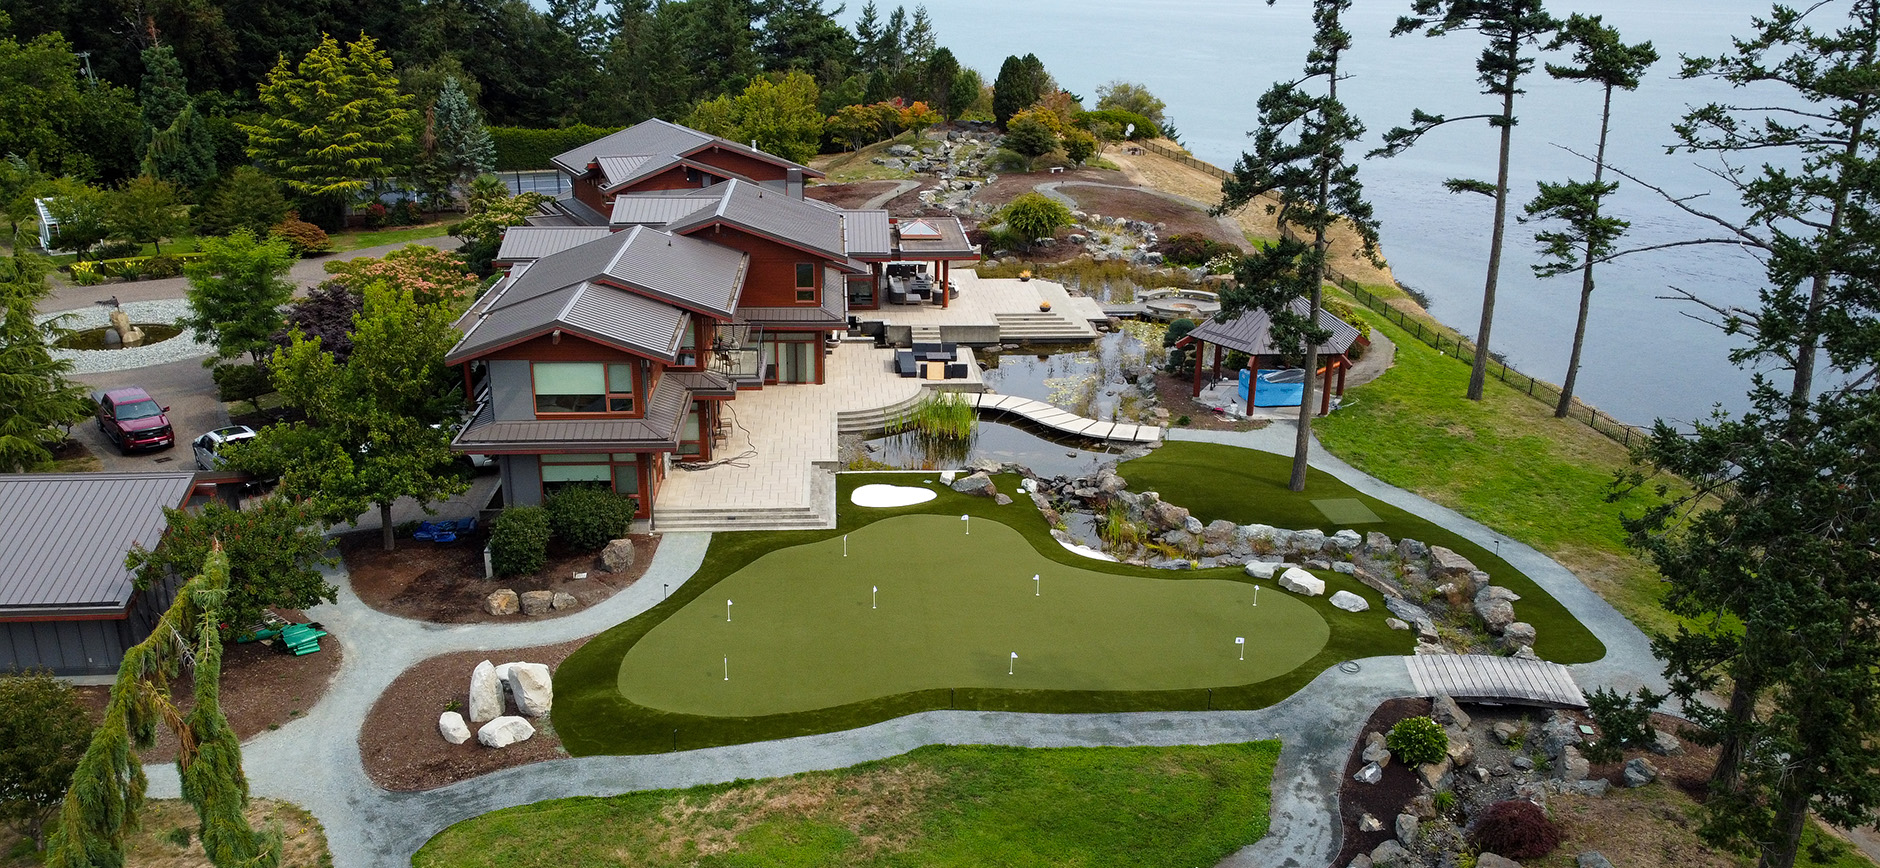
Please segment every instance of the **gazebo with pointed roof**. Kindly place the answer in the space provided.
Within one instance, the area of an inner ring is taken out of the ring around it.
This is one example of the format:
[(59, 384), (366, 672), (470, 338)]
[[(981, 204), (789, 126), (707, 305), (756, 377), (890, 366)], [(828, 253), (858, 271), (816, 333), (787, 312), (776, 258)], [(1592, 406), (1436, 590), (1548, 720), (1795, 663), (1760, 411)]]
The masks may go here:
[[(1202, 388), (1202, 348), (1211, 345), (1215, 349), (1212, 361), (1213, 376), (1219, 380), (1225, 350), (1238, 351), (1249, 356), (1250, 379), (1247, 398), (1247, 412), (1251, 414), (1259, 381), (1258, 373), (1263, 359), (1278, 360), (1298, 353), (1290, 348), (1278, 348), (1273, 344), (1271, 319), (1265, 310), (1254, 309), (1231, 320), (1207, 319), (1175, 343), (1176, 347), (1194, 347), (1196, 363), (1192, 395), (1199, 396)], [(1315, 318), (1318, 324), (1331, 332), (1331, 338), (1317, 347), (1321, 369), (1307, 374), (1323, 376), (1318, 416), (1329, 414), (1332, 391), (1343, 396), (1346, 374), (1353, 364), (1350, 354), (1352, 346), (1368, 346), (1369, 342), (1356, 328), (1320, 307)], [(1311, 303), (1301, 296), (1288, 305), (1295, 313), (1304, 316)]]

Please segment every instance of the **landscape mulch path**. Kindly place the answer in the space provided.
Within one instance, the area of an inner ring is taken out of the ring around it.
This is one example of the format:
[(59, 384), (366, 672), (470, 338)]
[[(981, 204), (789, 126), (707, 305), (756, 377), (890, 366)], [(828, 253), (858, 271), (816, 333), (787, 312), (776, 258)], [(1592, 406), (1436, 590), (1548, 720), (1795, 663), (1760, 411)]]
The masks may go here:
[(547, 563), (534, 575), (485, 580), (482, 554), (489, 532), (482, 528), (448, 544), (401, 538), (394, 553), (381, 550), (379, 530), (354, 531), (338, 539), (353, 591), (372, 609), (398, 616), (437, 623), (481, 623), (514, 621), (522, 615), (491, 616), (482, 607), (488, 594), (499, 589), (564, 591), (577, 597), (582, 606), (529, 617), (539, 619), (563, 616), (609, 598), (641, 576), (657, 548), (657, 537), (634, 534), (635, 566), (623, 573), (603, 572), (596, 552), (568, 553), (551, 548)]
[[(1248, 247), (1248, 241), (1238, 233), (1230, 233), (1218, 221), (1199, 209), (1146, 192), (1126, 188), (1079, 186), (1061, 187), (1059, 191), (1078, 202), (1079, 210), (1111, 217), (1120, 216), (1135, 220), (1164, 224), (1166, 228), (1158, 233), (1163, 238), (1184, 234), (1196, 235), (1243, 249)], [(1114, 183), (1114, 174), (1100, 183)]]
[[(503, 769), (566, 756), (548, 718), (531, 719), (538, 732), (529, 740), (500, 749), (486, 748), (473, 737), (462, 745), (452, 745), (443, 739), (438, 726), (439, 715), (448, 710), (466, 711), (469, 678), (480, 661), (543, 663), (554, 669), (587, 639), (580, 639), (553, 645), (511, 650), (478, 650), (440, 655), (418, 663), (399, 675), (374, 704), (360, 731), (359, 748), (367, 774), (377, 786), (396, 791), (414, 791), (431, 789)], [(507, 714), (516, 714), (513, 700), (507, 700)], [(471, 723), (473, 733), (479, 724)]]
[[(996, 180), (975, 192), (974, 201), (1000, 207), (1023, 194), (1034, 191), (1037, 186), (1044, 183), (1073, 181), (1125, 186), (1130, 183), (1121, 173), (1112, 170), (1087, 168), (1067, 169), (1063, 172), (1055, 174), (1045, 171), (1022, 173), (999, 173)], [(1105, 216), (1129, 216), (1125, 215), (1109, 215)]]
[[(278, 644), (249, 643), (224, 645), (220, 693), (222, 711), (238, 737), (244, 741), (289, 722), (313, 707), (323, 696), (341, 665), (343, 637), (329, 635), (320, 639), (320, 652), (298, 657), (282, 652)], [(156, 746), (140, 755), (145, 762), (170, 762), (176, 758), (177, 739), (167, 728), (159, 725)], [(81, 698), (96, 720), (109, 701), (109, 686), (78, 687)], [(193, 679), (187, 670), (171, 685), (170, 693), (178, 708), (185, 713), (192, 707)], [(293, 623), (306, 623), (306, 618), (299, 611), (279, 609), (274, 611)]]

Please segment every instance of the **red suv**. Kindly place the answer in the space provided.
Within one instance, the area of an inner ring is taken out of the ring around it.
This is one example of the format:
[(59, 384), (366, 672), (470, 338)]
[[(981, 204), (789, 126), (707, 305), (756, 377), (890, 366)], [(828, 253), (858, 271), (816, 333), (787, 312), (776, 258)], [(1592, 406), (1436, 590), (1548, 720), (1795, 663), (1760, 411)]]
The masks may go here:
[(133, 386), (102, 391), (94, 394), (97, 419), (101, 431), (125, 453), (142, 449), (159, 449), (172, 447), (175, 443), (173, 431), (166, 414), (169, 408), (160, 405), (141, 388)]

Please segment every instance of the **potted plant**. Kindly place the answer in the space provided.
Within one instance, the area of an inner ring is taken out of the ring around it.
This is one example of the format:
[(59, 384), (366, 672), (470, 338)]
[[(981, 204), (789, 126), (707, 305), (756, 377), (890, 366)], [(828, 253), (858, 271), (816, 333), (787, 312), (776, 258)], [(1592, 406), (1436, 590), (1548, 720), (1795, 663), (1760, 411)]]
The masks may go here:
[(1018, 276), (1021, 281), (1029, 281), (1032, 277), (1032, 273), (1029, 269), (1021, 270)]
[(1041, 301), (1039, 305), (1039, 310), (1042, 312), (1047, 312), (1051, 309), (1051, 305), (1049, 301)]

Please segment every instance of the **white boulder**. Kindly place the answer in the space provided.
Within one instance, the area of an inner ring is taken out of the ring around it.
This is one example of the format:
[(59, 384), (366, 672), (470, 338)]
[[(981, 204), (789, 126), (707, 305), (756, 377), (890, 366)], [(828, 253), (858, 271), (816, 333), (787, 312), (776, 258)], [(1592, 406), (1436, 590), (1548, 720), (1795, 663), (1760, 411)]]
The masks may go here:
[(1246, 564), (1244, 570), (1250, 577), (1258, 579), (1271, 579), (1276, 571), (1281, 565), (1276, 563), (1254, 561)]
[(515, 699), (520, 714), (532, 717), (546, 716), (552, 706), (553, 696), (552, 679), (548, 665), (536, 663), (517, 662), (508, 664), (508, 685), (510, 693)]
[(470, 680), (468, 709), (470, 722), (489, 721), (502, 715), (505, 709), (503, 687), (496, 674), (496, 668), (490, 660), (484, 660), (476, 666)]
[(1335, 607), (1350, 612), (1360, 612), (1367, 611), (1370, 607), (1369, 602), (1360, 596), (1345, 590), (1336, 591), (1328, 601)]
[(1279, 584), (1283, 589), (1306, 596), (1318, 596), (1323, 594), (1325, 590), (1324, 581), (1304, 570), (1296, 567), (1285, 570), (1279, 577)]
[(469, 740), (472, 734), (462, 715), (455, 711), (448, 711), (441, 714), (439, 720), (439, 730), (445, 740), (452, 744), (462, 744)]
[(490, 748), (502, 748), (531, 738), (535, 733), (535, 727), (525, 718), (517, 716), (500, 716), (483, 725), (477, 733), (478, 742)]

